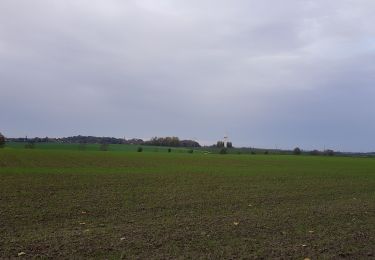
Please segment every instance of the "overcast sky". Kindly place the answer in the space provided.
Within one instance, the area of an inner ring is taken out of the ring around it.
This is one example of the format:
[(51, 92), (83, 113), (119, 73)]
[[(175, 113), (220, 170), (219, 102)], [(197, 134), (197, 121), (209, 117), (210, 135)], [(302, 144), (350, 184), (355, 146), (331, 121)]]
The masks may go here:
[(227, 133), (235, 146), (266, 147), (316, 149), (330, 148), (343, 151), (375, 151), (375, 0), (282, 0), (184, 0), (64, 0), (0, 0), (0, 132), (9, 137), (27, 136), (48, 136), (53, 137), (83, 135), (148, 138), (154, 136), (175, 136), (197, 140), (205, 144), (215, 143)]

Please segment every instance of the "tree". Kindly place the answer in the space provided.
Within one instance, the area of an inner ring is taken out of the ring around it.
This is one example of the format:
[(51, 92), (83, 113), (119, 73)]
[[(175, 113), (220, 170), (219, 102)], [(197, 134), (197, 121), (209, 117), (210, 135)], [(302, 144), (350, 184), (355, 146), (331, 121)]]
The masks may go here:
[(3, 148), (5, 145), (5, 138), (0, 132), (0, 148)]
[(293, 153), (295, 155), (300, 155), (301, 153), (301, 149), (299, 147), (295, 147), (297, 148), (294, 148)]
[(330, 149), (324, 151), (325, 155), (330, 156), (334, 156), (334, 151)]
[(320, 151), (316, 150), (312, 150), (314, 151), (310, 151), (310, 155), (314, 155), (315, 156), (320, 155)]
[(216, 146), (220, 148), (223, 147), (224, 147), (224, 142), (222, 141), (217, 141), (217, 142)]

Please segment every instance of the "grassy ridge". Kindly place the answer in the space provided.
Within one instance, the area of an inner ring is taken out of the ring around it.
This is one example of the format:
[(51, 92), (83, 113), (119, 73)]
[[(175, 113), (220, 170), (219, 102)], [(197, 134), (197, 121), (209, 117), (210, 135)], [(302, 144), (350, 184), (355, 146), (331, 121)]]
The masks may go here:
[(356, 258), (375, 257), (375, 159), (290, 156), (207, 155), (201, 154), (110, 152), (55, 150), (28, 150), (7, 148), (0, 151), (0, 257), (14, 257), (20, 252), (25, 252), (27, 256), (65, 257), (72, 256), (104, 258), (176, 258), (181, 255), (187, 258), (257, 258), (332, 258), (347, 257)]

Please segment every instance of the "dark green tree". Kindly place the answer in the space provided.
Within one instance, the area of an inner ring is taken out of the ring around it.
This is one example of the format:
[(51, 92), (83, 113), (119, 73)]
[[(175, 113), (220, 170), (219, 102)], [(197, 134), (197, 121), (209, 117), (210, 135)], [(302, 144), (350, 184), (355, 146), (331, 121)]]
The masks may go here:
[(5, 145), (5, 138), (0, 132), (0, 148), (3, 148)]
[(312, 150), (314, 151), (310, 151), (310, 155), (314, 155), (315, 156), (320, 155), (320, 151), (316, 150)]
[(293, 153), (295, 155), (300, 155), (301, 153), (301, 149), (299, 147), (295, 147), (297, 148), (294, 148)]
[(223, 147), (224, 147), (224, 142), (222, 141), (217, 141), (216, 147), (220, 148)]

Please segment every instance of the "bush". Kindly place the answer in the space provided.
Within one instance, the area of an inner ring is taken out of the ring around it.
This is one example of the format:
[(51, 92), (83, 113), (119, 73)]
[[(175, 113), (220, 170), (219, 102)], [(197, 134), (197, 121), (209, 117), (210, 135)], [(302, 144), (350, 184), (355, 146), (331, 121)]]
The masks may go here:
[(187, 153), (193, 153), (193, 150), (191, 149), (187, 151), (189, 152)]
[(170, 148), (168, 148), (168, 153), (171, 153), (172, 149)]
[(334, 156), (334, 151), (329, 149), (327, 150), (325, 150), (324, 154), (328, 156)]
[(3, 148), (5, 145), (5, 138), (0, 132), (0, 148)]
[(220, 147), (224, 147), (224, 142), (222, 141), (217, 141), (217, 142), (216, 146), (220, 148)]
[(267, 150), (263, 152), (265, 153), (263, 154), (268, 155), (269, 153), (269, 151)]
[(257, 153), (255, 151), (251, 151), (251, 154), (254, 155)]
[(219, 154), (227, 154), (227, 149), (226, 148), (222, 148), (221, 150), (220, 148)]
[(293, 153), (295, 155), (300, 155), (301, 153), (301, 149), (299, 147), (295, 147), (297, 148), (294, 148)]
[(138, 147), (137, 150), (137, 152), (143, 152), (143, 148), (142, 147)]
[(318, 150), (317, 150), (312, 150), (314, 151), (310, 151), (310, 155), (316, 156), (321, 154), (320, 153)]

